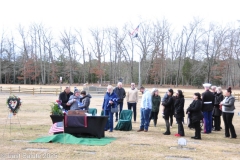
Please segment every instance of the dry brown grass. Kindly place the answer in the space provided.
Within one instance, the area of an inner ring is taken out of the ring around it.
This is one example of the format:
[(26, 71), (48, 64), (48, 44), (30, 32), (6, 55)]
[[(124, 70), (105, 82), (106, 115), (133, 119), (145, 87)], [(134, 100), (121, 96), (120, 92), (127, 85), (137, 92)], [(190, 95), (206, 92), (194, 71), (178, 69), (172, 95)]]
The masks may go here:
[[(240, 155), (240, 123), (240, 116), (236, 113), (240, 112), (240, 102), (236, 102), (236, 109), (233, 122), (237, 133), (239, 137), (238, 139), (229, 139), (224, 138), (224, 130), (207, 135), (202, 135), (202, 141), (192, 140), (190, 137), (194, 135), (194, 131), (187, 128), (187, 125), (184, 125), (187, 143), (187, 148), (194, 148), (197, 150), (191, 150), (169, 149), (173, 146), (177, 146), (177, 142), (178, 138), (173, 136), (177, 131), (177, 126), (174, 121), (173, 127), (171, 130), (172, 135), (168, 136), (162, 134), (165, 130), (164, 120), (159, 116), (157, 128), (150, 125), (149, 132), (145, 133), (141, 132), (141, 133), (136, 132), (139, 128), (140, 121), (139, 106), (138, 107), (137, 123), (133, 123), (133, 130), (128, 132), (119, 131), (115, 131), (111, 133), (106, 132), (105, 136), (110, 137), (116, 137), (117, 140), (105, 146), (92, 146), (59, 144), (45, 143), (46, 144), (38, 143), (40, 144), (12, 141), (15, 140), (32, 140), (42, 136), (47, 135), (51, 124), (51, 120), (49, 116), (50, 112), (50, 103), (55, 101), (58, 97), (55, 95), (36, 95), (18, 94), (24, 102), (18, 116), (20, 120), (23, 133), (22, 134), (16, 117), (11, 119), (13, 120), (11, 136), (8, 123), (3, 136), (2, 135), (5, 127), (8, 111), (5, 103), (9, 93), (0, 93), (0, 148), (0, 160), (2, 154), (6, 154), (17, 153), (22, 155), (25, 154), (40, 154), (44, 152), (36, 151), (26, 151), (25, 148), (47, 148), (49, 153), (57, 154), (59, 159), (130, 159), (165, 159), (166, 156), (176, 156), (189, 157), (193, 159), (239, 159)], [(91, 107), (96, 107), (100, 113), (102, 102), (102, 97), (98, 96), (93, 96), (91, 103)], [(183, 89), (185, 93), (187, 92), (191, 93), (196, 91), (195, 89)], [(185, 109), (191, 103), (192, 99), (186, 99)], [(124, 109), (127, 108), (126, 103), (124, 103)], [(204, 90), (199, 90), (197, 91), (202, 92)], [(222, 121), (222, 127), (224, 127)], [(165, 89), (160, 90), (164, 91)]]

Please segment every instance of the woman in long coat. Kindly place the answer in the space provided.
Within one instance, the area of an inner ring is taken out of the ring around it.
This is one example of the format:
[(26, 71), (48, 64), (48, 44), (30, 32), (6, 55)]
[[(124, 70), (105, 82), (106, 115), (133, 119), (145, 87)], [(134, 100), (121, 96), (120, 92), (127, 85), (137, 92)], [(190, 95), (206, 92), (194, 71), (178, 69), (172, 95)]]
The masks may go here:
[(165, 119), (166, 128), (166, 132), (162, 133), (165, 135), (169, 135), (171, 134), (170, 130), (170, 126), (169, 119), (172, 114), (172, 107), (174, 104), (174, 100), (172, 96), (173, 96), (173, 91), (172, 89), (168, 89), (167, 95), (168, 93), (168, 99), (166, 101), (162, 102), (162, 104), (164, 107), (164, 114), (163, 118)]
[(174, 105), (174, 115), (176, 119), (178, 126), (178, 133), (174, 135), (177, 136), (185, 136), (184, 130), (183, 126), (182, 121), (184, 117), (184, 106), (185, 100), (183, 94), (181, 90), (177, 90), (176, 97)]
[(149, 120), (151, 121), (152, 118), (154, 122), (154, 124), (155, 128), (156, 126), (158, 117), (160, 104), (161, 100), (161, 97), (159, 95), (158, 89), (154, 88), (152, 91), (152, 107), (151, 114)]
[(113, 108), (117, 107), (117, 95), (113, 92), (113, 88), (110, 84), (107, 88), (107, 91), (104, 97), (103, 106), (102, 104), (102, 109), (104, 112), (104, 116), (109, 116), (107, 123), (105, 127), (105, 131), (109, 130), (109, 132), (112, 132), (113, 130), (113, 113), (111, 112), (111, 108)]
[(195, 139), (200, 140), (201, 138), (201, 134), (200, 119), (201, 121), (203, 119), (203, 115), (201, 109), (202, 111), (202, 102), (200, 93), (194, 93), (193, 98), (194, 99), (193, 102), (192, 102), (187, 110), (187, 114), (191, 115), (190, 116), (190, 125), (194, 127), (192, 128), (195, 128), (195, 136), (194, 136), (190, 138)]
[(214, 127), (215, 127), (214, 131), (220, 131), (220, 118), (222, 114), (222, 111), (220, 109), (220, 104), (224, 98), (223, 96), (221, 87), (217, 87), (216, 90), (217, 94), (216, 92), (215, 98), (213, 111), (214, 123)]

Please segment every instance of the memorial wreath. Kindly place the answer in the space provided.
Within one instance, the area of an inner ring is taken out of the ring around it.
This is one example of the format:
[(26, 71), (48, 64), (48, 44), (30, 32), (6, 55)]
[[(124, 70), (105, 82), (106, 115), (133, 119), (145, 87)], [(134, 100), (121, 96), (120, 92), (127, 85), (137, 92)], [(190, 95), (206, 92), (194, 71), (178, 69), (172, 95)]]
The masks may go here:
[(13, 113), (13, 115), (16, 115), (18, 112), (22, 103), (21, 99), (20, 98), (20, 97), (14, 95), (10, 95), (7, 99), (6, 103), (11, 113)]

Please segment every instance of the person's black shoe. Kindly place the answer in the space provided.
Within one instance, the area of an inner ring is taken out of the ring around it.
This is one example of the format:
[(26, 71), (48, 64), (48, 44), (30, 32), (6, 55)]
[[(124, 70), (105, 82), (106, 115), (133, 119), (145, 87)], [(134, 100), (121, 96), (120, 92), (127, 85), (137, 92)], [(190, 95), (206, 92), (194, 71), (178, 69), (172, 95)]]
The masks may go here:
[(236, 139), (237, 137), (237, 135), (230, 138), (231, 139)]
[(170, 135), (172, 133), (168, 132), (164, 132), (166, 133), (163, 133), (163, 135)]
[(197, 137), (194, 136), (190, 138), (194, 139)]
[(200, 140), (202, 139), (200, 137), (196, 137), (193, 139)]

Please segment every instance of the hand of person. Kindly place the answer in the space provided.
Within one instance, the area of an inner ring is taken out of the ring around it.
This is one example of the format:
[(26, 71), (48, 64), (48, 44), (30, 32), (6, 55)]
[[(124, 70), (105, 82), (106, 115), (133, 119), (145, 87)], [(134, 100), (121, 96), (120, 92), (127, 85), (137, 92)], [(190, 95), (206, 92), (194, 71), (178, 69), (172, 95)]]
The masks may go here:
[(114, 102), (110, 100), (109, 103), (112, 104)]

